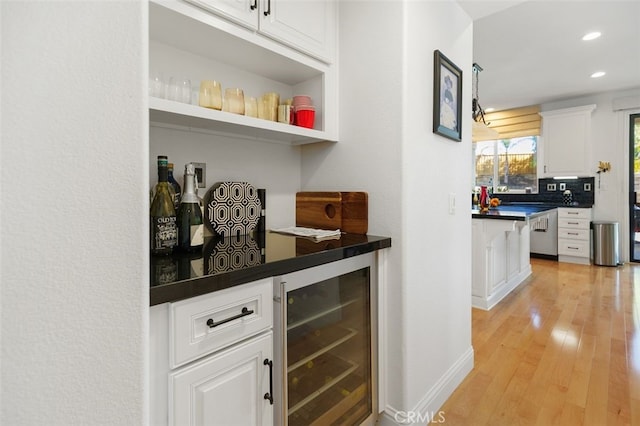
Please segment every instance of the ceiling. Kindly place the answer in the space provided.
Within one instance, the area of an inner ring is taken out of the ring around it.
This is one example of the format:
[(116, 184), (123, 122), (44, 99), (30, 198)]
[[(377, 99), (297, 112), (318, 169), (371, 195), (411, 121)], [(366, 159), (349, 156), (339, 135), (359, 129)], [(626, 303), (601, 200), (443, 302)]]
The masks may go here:
[[(617, 1), (613, 0), (585, 1), (513, 0), (494, 1), (474, 0), (457, 0), (474, 21), (474, 62), (484, 69), (478, 75), (478, 96), (480, 104), (484, 109), (492, 107), (498, 110), (540, 104), (592, 94), (640, 87), (640, 0)], [(581, 41), (582, 35), (592, 31), (602, 32), (602, 37), (589, 42)], [(606, 76), (595, 79), (589, 76), (596, 71), (606, 71)], [(467, 75), (473, 75), (471, 69)]]

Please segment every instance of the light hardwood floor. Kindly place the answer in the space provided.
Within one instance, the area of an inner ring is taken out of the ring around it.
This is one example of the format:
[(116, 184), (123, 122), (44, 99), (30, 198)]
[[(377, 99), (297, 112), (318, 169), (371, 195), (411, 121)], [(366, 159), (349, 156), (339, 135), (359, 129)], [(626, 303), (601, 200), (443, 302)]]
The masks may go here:
[(533, 276), (490, 311), (472, 310), (472, 338), (475, 355), (475, 367), (442, 408), (446, 425), (640, 425), (640, 264), (628, 264), (618, 267), (587, 266), (532, 259)]

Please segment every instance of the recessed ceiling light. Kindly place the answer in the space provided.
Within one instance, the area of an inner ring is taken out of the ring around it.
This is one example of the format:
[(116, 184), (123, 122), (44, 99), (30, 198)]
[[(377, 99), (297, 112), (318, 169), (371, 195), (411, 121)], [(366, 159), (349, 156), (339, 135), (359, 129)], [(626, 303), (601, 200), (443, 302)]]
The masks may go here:
[(606, 73), (603, 71), (599, 71), (594, 73), (591, 75), (591, 78), (598, 78), (604, 76)]
[(491, 107), (487, 108), (486, 107), (485, 112), (487, 112), (487, 113), (495, 111), (495, 108)]
[(592, 32), (588, 33), (582, 37), (583, 42), (584, 41), (588, 41), (596, 39), (600, 37), (601, 35), (601, 33), (596, 31), (597, 32)]

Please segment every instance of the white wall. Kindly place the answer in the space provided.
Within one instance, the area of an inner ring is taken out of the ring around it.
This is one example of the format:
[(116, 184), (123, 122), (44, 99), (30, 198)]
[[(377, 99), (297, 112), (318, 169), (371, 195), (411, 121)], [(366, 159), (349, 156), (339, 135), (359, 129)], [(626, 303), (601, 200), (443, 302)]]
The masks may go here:
[(1, 242), (2, 362), (0, 423), (7, 425), (38, 425), (145, 424), (145, 405), (148, 298), (148, 252), (147, 190), (140, 185), (147, 178), (146, 110), (146, 2), (40, 2), (4, 1), (0, 2), (2, 51)]
[[(621, 260), (629, 261), (629, 217), (628, 213), (629, 173), (629, 125), (628, 116), (632, 113), (640, 113), (640, 104), (636, 103), (634, 108), (623, 110), (614, 110), (614, 104), (617, 99), (632, 97), (640, 98), (640, 89), (629, 90), (603, 93), (590, 96), (569, 99), (541, 105), (541, 111), (547, 111), (585, 105), (596, 104), (596, 110), (592, 113), (591, 130), (591, 145), (592, 163), (591, 176), (595, 176), (595, 204), (593, 210), (593, 220), (610, 220), (619, 222), (619, 231)], [(607, 161), (611, 163), (611, 170), (598, 176), (598, 161)]]
[[(342, 1), (340, 5), (340, 143), (330, 147), (312, 146), (303, 148), (302, 188), (311, 190), (336, 187), (370, 192), (369, 234), (391, 235), (393, 246), (390, 251), (386, 295), (381, 314), (385, 319), (383, 334), (387, 341), (383, 356), (386, 374), (383, 378), (386, 416), (382, 422), (402, 421), (405, 411), (436, 411), (472, 366), (471, 329), (471, 221), (466, 202), (470, 183), (471, 139), (470, 118), (464, 121), (462, 143), (432, 134), (433, 50), (440, 49), (463, 70), (464, 91), (463, 111), (470, 111), (472, 48), (472, 24), (470, 18), (453, 2), (384, 1), (372, 2)], [(448, 213), (449, 193), (455, 194), (459, 206), (453, 215)]]
[(201, 162), (206, 164), (206, 188), (199, 189), (199, 196), (204, 197), (207, 190), (217, 182), (228, 181), (241, 181), (248, 182), (257, 188), (266, 189), (266, 224), (269, 229), (295, 225), (295, 194), (300, 188), (300, 147), (238, 138), (231, 138), (212, 134), (151, 126), (150, 131), (150, 147), (149, 154), (150, 174), (149, 181), (151, 185), (157, 183), (157, 155), (167, 155), (175, 165), (174, 175), (178, 182), (183, 185), (184, 165), (189, 162)]

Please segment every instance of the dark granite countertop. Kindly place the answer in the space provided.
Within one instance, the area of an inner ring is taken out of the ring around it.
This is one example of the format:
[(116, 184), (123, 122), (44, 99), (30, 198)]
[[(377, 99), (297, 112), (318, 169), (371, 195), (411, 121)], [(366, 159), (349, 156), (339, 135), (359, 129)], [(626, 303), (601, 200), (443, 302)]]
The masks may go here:
[(571, 204), (559, 204), (539, 202), (511, 202), (507, 203), (502, 203), (500, 206), (491, 208), (488, 212), (482, 213), (477, 209), (472, 209), (472, 218), (481, 219), (524, 220), (543, 212), (557, 208), (589, 208), (593, 205), (581, 205), (577, 203)]
[(177, 254), (170, 256), (151, 256), (150, 287), (150, 305), (172, 302), (243, 284), (263, 278), (277, 276), (363, 254), (391, 246), (391, 238), (368, 235), (343, 234), (341, 238), (317, 242), (304, 238), (267, 232), (253, 238), (249, 235), (238, 238), (210, 238), (206, 240), (203, 250), (192, 254)]

